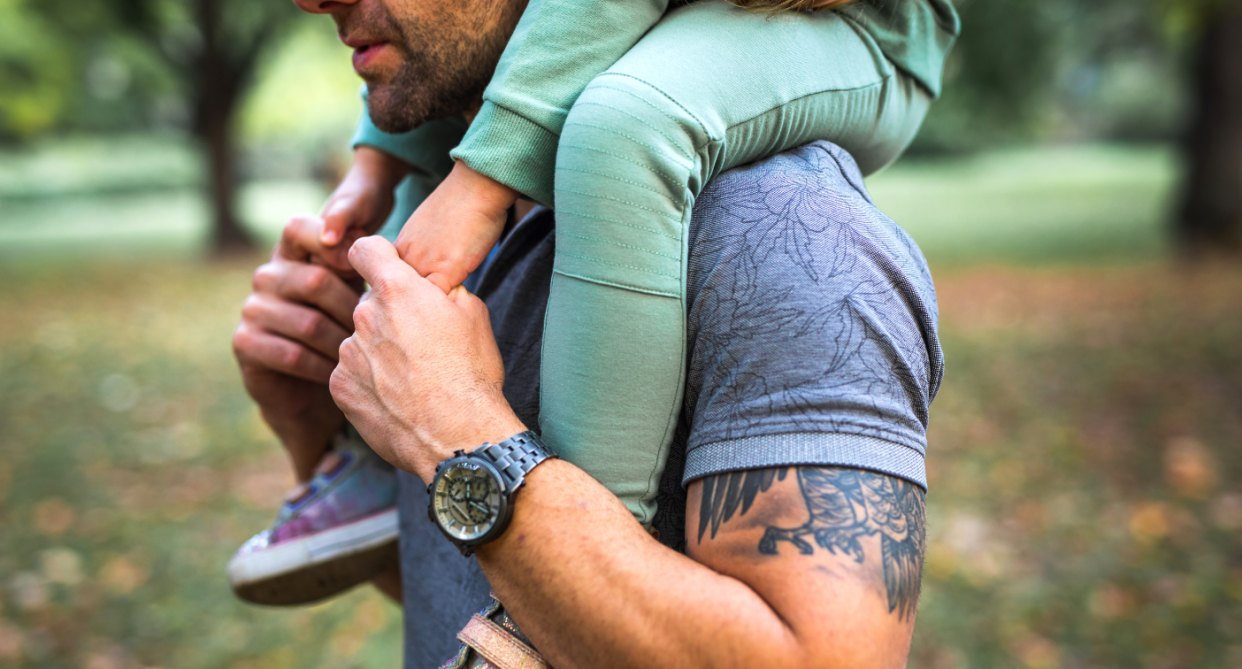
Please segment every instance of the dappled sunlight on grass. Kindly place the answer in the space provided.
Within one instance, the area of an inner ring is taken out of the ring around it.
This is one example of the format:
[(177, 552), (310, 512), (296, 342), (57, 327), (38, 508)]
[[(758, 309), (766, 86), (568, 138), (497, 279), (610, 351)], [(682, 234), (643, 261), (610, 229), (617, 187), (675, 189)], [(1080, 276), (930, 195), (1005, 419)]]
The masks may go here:
[(1028, 147), (993, 151), (956, 158), (906, 159), (866, 181), (878, 206), (912, 235), (929, 259), (940, 266), (1002, 261), (1025, 264), (1121, 263), (1158, 258), (1165, 250), (1164, 222), (1178, 167), (1171, 150), (1154, 146), (1077, 145)]
[[(1242, 442), (1242, 350), (1242, 268), (1218, 267), (1191, 272), (1158, 264), (1095, 270), (978, 268), (937, 271), (948, 375), (933, 408), (930, 454), (929, 551), (912, 667), (1206, 667), (1235, 665), (1242, 654)], [(0, 521), (0, 665), (55, 667), (305, 667), (394, 666), (399, 655), (399, 611), (367, 589), (314, 608), (287, 611), (251, 608), (231, 598), (222, 566), (239, 543), (268, 522), (290, 478), (283, 458), (241, 389), (227, 343), (252, 269), (244, 262), (230, 267), (183, 265), (105, 266), (72, 273), (4, 274), (0, 306)]]
[[(922, 669), (1134, 666), (1161, 669), (1242, 666), (1242, 276), (1242, 266), (1182, 268), (1162, 264), (1161, 222), (1174, 174), (1167, 150), (1099, 146), (1003, 152), (935, 162), (908, 161), (867, 181), (878, 204), (917, 239), (934, 266), (948, 372), (932, 410), (929, 456), (929, 553), (911, 667)], [(229, 265), (203, 265), (188, 259), (199, 250), (206, 218), (198, 196), (170, 166), (162, 189), (140, 192), (110, 182), (70, 184), (53, 197), (14, 197), (26, 176), (17, 168), (0, 173), (0, 504), (0, 666), (234, 668), (395, 666), (400, 653), (400, 611), (366, 588), (324, 605), (298, 610), (255, 609), (232, 598), (223, 566), (239, 544), (270, 521), (291, 479), (283, 456), (242, 390), (228, 343), (259, 256)], [(309, 181), (253, 184), (242, 196), (247, 218), (270, 239), (291, 212), (317, 209), (323, 194)], [(175, 152), (140, 146), (165, 166), (178, 165)], [(115, 253), (132, 259), (100, 265), (96, 257)], [(147, 169), (138, 160), (118, 163), (118, 171)]]
[(1242, 267), (1209, 267), (1195, 271), (1161, 266), (1095, 270), (974, 269), (937, 274), (947, 368), (945, 383), (933, 407), (929, 454), (929, 551), (912, 667), (1226, 667), (1242, 662), (1242, 482), (1242, 414), (1238, 409), (1242, 385)]
[(304, 667), (393, 666), (398, 662), (399, 611), (365, 588), (327, 605), (299, 610), (263, 610), (244, 605), (232, 598), (222, 568), (240, 542), (269, 523), (291, 478), (283, 457), (241, 389), (228, 340), (249, 285), (250, 266), (146, 265), (142, 268), (100, 267), (73, 274), (3, 275), (0, 314), (0, 542), (0, 665), (54, 667)]

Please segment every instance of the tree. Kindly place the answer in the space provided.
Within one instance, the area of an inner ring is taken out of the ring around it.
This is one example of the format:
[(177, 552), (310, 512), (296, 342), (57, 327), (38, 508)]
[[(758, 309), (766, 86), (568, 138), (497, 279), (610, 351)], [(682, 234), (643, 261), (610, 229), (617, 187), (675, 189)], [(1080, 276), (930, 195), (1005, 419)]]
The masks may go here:
[(1186, 166), (1178, 211), (1173, 223), (1175, 237), (1184, 251), (1194, 255), (1210, 252), (1242, 252), (1242, 3), (1231, 2), (1227, 4), (1217, 3), (1202, 8), (1199, 37), (1193, 66), (1194, 104), (1193, 113), (1183, 144), (1183, 153)]
[(298, 15), (292, 2), (259, 0), (107, 0), (122, 28), (137, 36), (165, 58), (184, 83), (191, 110), (191, 130), (206, 158), (208, 195), (213, 208), (211, 251), (218, 255), (250, 250), (254, 245), (240, 224), (236, 211), (238, 181), (234, 130), (236, 113), (261, 54)]

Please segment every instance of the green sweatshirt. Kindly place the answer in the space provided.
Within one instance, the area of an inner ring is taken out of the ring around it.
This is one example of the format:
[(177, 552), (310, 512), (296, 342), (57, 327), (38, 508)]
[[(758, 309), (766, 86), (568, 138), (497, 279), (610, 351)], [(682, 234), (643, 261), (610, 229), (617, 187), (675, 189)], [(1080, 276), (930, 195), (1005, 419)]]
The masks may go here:
[[(552, 205), (555, 157), (558, 139), (570, 108), (589, 82), (623, 56), (666, 13), (668, 0), (531, 0), (500, 60), (495, 74), (485, 93), (482, 109), (450, 156), (546, 205)], [(860, 0), (837, 10), (872, 38), (892, 64), (909, 75), (934, 96), (938, 96), (944, 60), (961, 27), (951, 0)], [(404, 135), (387, 135), (377, 130), (364, 115), (353, 145), (368, 144), (404, 159), (420, 169), (439, 159), (434, 155), (453, 135), (450, 126), (435, 121)]]
[[(948, 0), (864, 0), (839, 10), (765, 19), (720, 2), (697, 2), (664, 14), (665, 3), (596, 0), (588, 12), (583, 0), (536, 0), (524, 16), (484, 97), (484, 106), (451, 156), (537, 200), (556, 207), (556, 258), (546, 314), (541, 367), (540, 424), (544, 438), (564, 458), (606, 485), (644, 524), (654, 517), (656, 492), (680, 411), (686, 364), (685, 279), (692, 205), (706, 183), (722, 171), (816, 140), (830, 140), (852, 155), (866, 174), (896, 159), (913, 137), (938, 87), (944, 57), (959, 26)], [(417, 173), (435, 179), (448, 172), (441, 151), (453, 142), (461, 125), (438, 121), (396, 138), (369, 131), (365, 120), (360, 139), (411, 162)], [(427, 142), (431, 151), (409, 144)]]

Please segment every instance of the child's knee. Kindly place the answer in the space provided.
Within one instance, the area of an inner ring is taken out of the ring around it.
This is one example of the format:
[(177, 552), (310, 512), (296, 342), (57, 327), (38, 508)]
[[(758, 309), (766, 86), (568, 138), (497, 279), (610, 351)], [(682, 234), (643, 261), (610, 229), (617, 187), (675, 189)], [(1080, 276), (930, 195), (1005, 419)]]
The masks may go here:
[(668, 189), (670, 195), (678, 195), (699, 168), (699, 151), (707, 140), (702, 124), (677, 101), (664, 92), (637, 78), (622, 73), (608, 72), (596, 77), (579, 97), (570, 110), (562, 135), (558, 162), (581, 159), (591, 162), (612, 162), (619, 171), (640, 173), (643, 182), (654, 180)]
[(563, 129), (558, 149), (555, 184), (558, 270), (578, 277), (647, 292), (674, 295), (680, 291), (683, 230), (693, 198), (690, 184), (700, 177), (700, 162), (692, 120), (686, 118), (671, 99), (652, 87), (632, 77), (604, 74), (595, 79), (573, 105)]

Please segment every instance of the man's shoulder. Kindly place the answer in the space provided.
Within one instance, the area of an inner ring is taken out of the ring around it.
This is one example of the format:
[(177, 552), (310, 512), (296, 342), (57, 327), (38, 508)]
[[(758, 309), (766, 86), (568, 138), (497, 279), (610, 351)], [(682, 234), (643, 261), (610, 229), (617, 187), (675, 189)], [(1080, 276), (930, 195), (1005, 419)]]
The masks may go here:
[(734, 265), (748, 259), (752, 265), (765, 264), (765, 272), (747, 275), (750, 279), (788, 282), (800, 273), (805, 280), (794, 280), (795, 290), (815, 292), (823, 287), (823, 278), (837, 277), (861, 257), (895, 270), (893, 278), (908, 281), (934, 305), (934, 292), (926, 262), (914, 240), (878, 208), (866, 190), (860, 169), (847, 151), (827, 141), (817, 141), (723, 173), (706, 186), (694, 209), (690, 233), (691, 291), (705, 266)]
[(829, 141), (816, 141), (722, 173), (707, 184), (695, 208), (747, 203), (759, 196), (769, 208), (783, 204), (780, 197), (771, 200), (766, 196), (784, 192), (849, 194), (859, 196), (869, 204), (874, 205), (866, 191), (862, 174), (854, 159), (847, 151)]
[(925, 486), (923, 459), (928, 408), (939, 384), (943, 360), (937, 338), (935, 292), (926, 262), (914, 241), (870, 200), (852, 157), (828, 142), (816, 142), (723, 174), (705, 189), (693, 212), (687, 274), (689, 361), (686, 392), (690, 428), (683, 481), (724, 471), (797, 464), (856, 467), (886, 472)]

